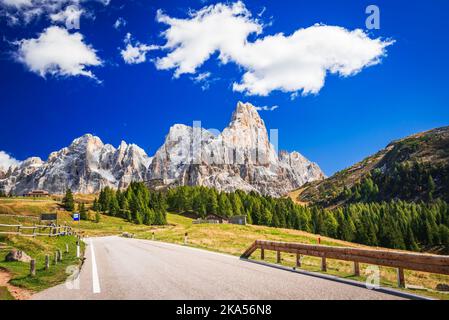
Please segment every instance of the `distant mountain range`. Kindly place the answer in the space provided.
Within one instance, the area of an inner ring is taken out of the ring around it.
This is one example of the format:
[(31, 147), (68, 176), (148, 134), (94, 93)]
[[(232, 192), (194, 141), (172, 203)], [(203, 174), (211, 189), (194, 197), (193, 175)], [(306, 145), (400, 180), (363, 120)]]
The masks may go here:
[(449, 202), (449, 127), (443, 127), (417, 134), (392, 142), (384, 149), (356, 164), (322, 181), (309, 182), (296, 192), (298, 201), (317, 204), (325, 206), (338, 206), (346, 203), (400, 200), (417, 202), (434, 200), (438, 198)]
[(68, 189), (78, 193), (96, 193), (104, 187), (125, 188), (133, 181), (144, 181), (151, 185), (173, 186), (182, 185), (202, 185), (226, 191), (243, 190), (274, 196), (282, 196), (308, 182), (324, 179), (324, 175), (317, 164), (311, 162), (297, 152), (280, 152), (278, 155), (269, 140), (267, 130), (255, 107), (248, 103), (239, 102), (229, 125), (217, 136), (204, 129), (178, 124), (171, 127), (164, 143), (153, 157), (149, 157), (144, 150), (136, 145), (122, 142), (118, 148), (105, 144), (97, 137), (87, 134), (74, 140), (71, 145), (53, 153), (44, 161), (37, 157), (33, 157), (19, 163), (0, 170), (0, 189), (7, 193), (19, 195), (35, 190), (44, 190), (56, 194), (64, 193)]

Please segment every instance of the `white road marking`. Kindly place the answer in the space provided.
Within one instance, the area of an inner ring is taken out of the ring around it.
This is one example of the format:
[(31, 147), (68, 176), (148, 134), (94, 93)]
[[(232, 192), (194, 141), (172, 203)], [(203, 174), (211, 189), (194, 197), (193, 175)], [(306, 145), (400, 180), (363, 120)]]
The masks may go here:
[(90, 244), (91, 250), (92, 270), (92, 277), (93, 293), (100, 293), (101, 291), (100, 287), (98, 274), (96, 261), (93, 243), (91, 239)]

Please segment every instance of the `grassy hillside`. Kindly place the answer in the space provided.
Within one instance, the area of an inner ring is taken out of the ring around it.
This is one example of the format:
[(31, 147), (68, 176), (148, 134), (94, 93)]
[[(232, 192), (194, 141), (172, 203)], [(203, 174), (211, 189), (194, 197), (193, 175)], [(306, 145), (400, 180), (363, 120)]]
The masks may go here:
[[(356, 164), (335, 174), (331, 177), (321, 181), (309, 183), (302, 187), (300, 191), (296, 191), (292, 195), (297, 201), (324, 205), (332, 207), (346, 203), (366, 200), (377, 201), (387, 201), (393, 199), (399, 199), (407, 201), (426, 201), (438, 198), (449, 201), (449, 149), (449, 127), (444, 127), (413, 135), (403, 139), (392, 142), (384, 149)], [(378, 189), (362, 195), (364, 179), (369, 178)]]
[[(58, 211), (58, 218), (61, 222), (80, 228), (88, 236), (119, 235), (125, 232), (133, 233), (137, 238), (152, 239), (154, 231), (155, 240), (180, 244), (184, 244), (184, 233), (188, 233), (188, 245), (198, 248), (240, 256), (249, 245), (256, 239), (306, 243), (314, 244), (318, 243), (318, 235), (296, 230), (250, 225), (245, 226), (226, 224), (193, 224), (193, 220), (184, 216), (171, 213), (167, 214), (168, 226), (149, 226), (132, 224), (120, 218), (102, 215), (99, 223), (89, 221), (73, 222), (69, 213), (62, 211)], [(449, 277), (412, 271), (406, 271), (406, 280), (408, 285), (422, 287), (422, 290), (412, 290), (416, 293), (424, 294), (443, 299), (449, 298), (447, 294), (437, 293), (427, 290), (434, 290), (439, 283), (449, 283)], [(30, 282), (23, 272), (27, 272), (28, 266), (16, 270), (10, 266), (9, 271), (18, 273), (12, 283), (18, 286), (22, 286), (34, 290), (39, 290), (53, 284), (61, 282), (65, 275), (61, 274), (47, 278), (47, 281), (36, 283)], [(356, 278), (352, 277), (352, 263), (329, 259), (328, 266), (328, 273), (339, 276), (364, 281), (364, 272), (366, 265), (361, 266), (361, 277)], [(396, 271), (392, 268), (381, 267), (382, 285), (396, 287)], [(54, 244), (38, 244), (21, 242), (20, 246), (32, 252), (52, 252)], [(303, 261), (303, 269), (320, 272), (320, 259), (312, 257), (305, 257)], [(327, 245), (361, 247), (360, 245), (321, 236), (321, 243)], [(282, 264), (289, 266), (294, 266), (295, 258), (292, 254), (282, 254)], [(11, 199), (6, 203), (0, 201), (4, 207), (16, 208), (21, 207), (21, 199)], [(39, 211), (39, 207), (43, 208), (56, 204), (49, 202), (42, 201), (34, 203), (37, 207), (32, 210)], [(275, 252), (266, 252), (266, 260), (275, 263)], [(259, 259), (260, 253), (256, 251), (251, 258)], [(52, 241), (49, 237), (38, 241)]]

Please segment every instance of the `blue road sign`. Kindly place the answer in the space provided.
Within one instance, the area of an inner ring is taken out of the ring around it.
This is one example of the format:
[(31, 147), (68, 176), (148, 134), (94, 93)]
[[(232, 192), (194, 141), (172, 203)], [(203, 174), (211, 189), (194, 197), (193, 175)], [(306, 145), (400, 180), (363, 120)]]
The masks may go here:
[(79, 221), (80, 220), (80, 216), (79, 213), (73, 213), (73, 220), (75, 221)]

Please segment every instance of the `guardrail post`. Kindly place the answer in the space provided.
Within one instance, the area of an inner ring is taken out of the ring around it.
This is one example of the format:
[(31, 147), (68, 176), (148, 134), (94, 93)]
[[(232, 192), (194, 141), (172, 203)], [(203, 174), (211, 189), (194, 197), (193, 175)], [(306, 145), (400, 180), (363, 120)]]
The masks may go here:
[(76, 257), (79, 258), (80, 256), (80, 246), (79, 241), (77, 241), (76, 246), (77, 246), (76, 251)]
[(54, 261), (54, 265), (57, 265), (58, 263), (58, 259), (59, 261), (58, 256), (58, 251), (55, 252)]
[(360, 269), (359, 262), (355, 261), (354, 264), (354, 275), (356, 276), (360, 276)]
[(35, 276), (36, 274), (36, 260), (34, 259), (33, 258), (30, 262), (30, 274), (31, 276)]
[(50, 262), (49, 255), (45, 255), (45, 270), (46, 270), (48, 271), (50, 266)]
[(62, 251), (59, 249), (57, 250), (58, 254), (58, 261), (62, 261)]
[(68, 253), (69, 253), (69, 246), (66, 242), (65, 247), (66, 247), (65, 252)]
[(277, 254), (277, 263), (281, 263), (281, 253), (278, 249)]
[(296, 255), (296, 267), (301, 267), (301, 256), (298, 252)]
[(405, 288), (405, 283), (404, 270), (403, 268), (399, 268), (397, 269), (398, 283), (398, 287), (403, 288)]
[(152, 239), (154, 242), (155, 238), (155, 233), (153, 231), (152, 235)]
[(187, 245), (188, 243), (188, 234), (186, 231), (184, 239), (184, 244)]
[(265, 253), (264, 248), (261, 248), (261, 260), (264, 260), (265, 256)]
[(321, 271), (326, 272), (327, 270), (326, 257), (324, 256), (322, 257), (321, 266)]

